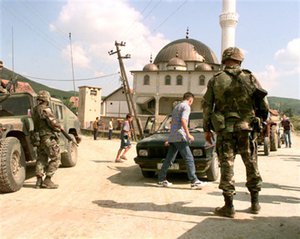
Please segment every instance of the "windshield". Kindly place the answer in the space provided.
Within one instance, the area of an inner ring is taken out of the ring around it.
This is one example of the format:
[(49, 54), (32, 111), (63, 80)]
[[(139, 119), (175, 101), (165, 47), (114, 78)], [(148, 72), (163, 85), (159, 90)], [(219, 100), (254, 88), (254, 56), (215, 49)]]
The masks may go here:
[(30, 109), (31, 108), (30, 99), (29, 95), (8, 95), (10, 96), (5, 95), (6, 99), (3, 98), (3, 96), (1, 97), (0, 102), (0, 117), (5, 116), (18, 116), (27, 115), (28, 113), (28, 109)]
[[(191, 112), (189, 119), (189, 124), (188, 122), (189, 130), (193, 131), (191, 130), (203, 131), (203, 113), (201, 112)], [(158, 130), (158, 132), (168, 132), (170, 131), (172, 118), (170, 114), (169, 116), (166, 117), (160, 126)]]

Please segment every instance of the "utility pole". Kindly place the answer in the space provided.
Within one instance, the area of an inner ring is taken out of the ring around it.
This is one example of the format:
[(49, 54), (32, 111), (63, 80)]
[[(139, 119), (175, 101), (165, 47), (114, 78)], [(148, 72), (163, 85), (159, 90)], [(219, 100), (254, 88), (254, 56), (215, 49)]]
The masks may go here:
[[(116, 41), (115, 40), (116, 51), (111, 50), (111, 51), (108, 52), (109, 55), (113, 55), (113, 54), (117, 53), (118, 57), (119, 64), (120, 68), (121, 78), (123, 85), (124, 90), (129, 111), (130, 114), (133, 115), (136, 121), (136, 123), (138, 127), (139, 134), (142, 139), (143, 135), (143, 132), (140, 120), (139, 119), (137, 116), (135, 105), (132, 96), (132, 92), (131, 94), (129, 84), (124, 65), (122, 58), (123, 59), (131, 58), (129, 54), (124, 55), (126, 56), (121, 56), (120, 49), (119, 47), (121, 46), (125, 46), (127, 44), (126, 43), (122, 41), (119, 43)], [(136, 137), (135, 133), (134, 131), (134, 136)]]

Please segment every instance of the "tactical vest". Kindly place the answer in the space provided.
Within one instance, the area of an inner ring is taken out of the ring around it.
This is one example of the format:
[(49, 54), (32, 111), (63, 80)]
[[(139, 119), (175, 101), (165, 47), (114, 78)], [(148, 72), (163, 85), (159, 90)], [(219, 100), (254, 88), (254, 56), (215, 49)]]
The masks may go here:
[(51, 135), (53, 130), (51, 128), (48, 124), (46, 118), (43, 118), (43, 111), (48, 108), (48, 106), (41, 104), (42, 105), (37, 105), (35, 108), (34, 106), (32, 118), (34, 123), (34, 131), (39, 133), (40, 136), (49, 135)]
[(253, 101), (252, 97), (255, 87), (252, 81), (251, 76), (247, 71), (243, 70), (239, 75), (235, 75), (228, 73), (230, 72), (223, 71), (215, 75), (214, 85), (213, 86), (214, 90), (215, 102), (215, 107), (214, 111), (219, 112), (224, 115), (225, 119), (231, 118), (242, 119), (249, 119), (255, 116), (255, 113), (253, 107)]

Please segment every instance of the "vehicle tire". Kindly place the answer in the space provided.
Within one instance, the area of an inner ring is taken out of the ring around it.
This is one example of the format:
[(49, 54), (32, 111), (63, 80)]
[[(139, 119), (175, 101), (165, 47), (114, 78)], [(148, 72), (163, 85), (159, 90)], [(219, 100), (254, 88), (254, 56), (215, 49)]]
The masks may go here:
[(270, 142), (269, 137), (265, 137), (264, 140), (264, 155), (268, 156), (270, 153)]
[(26, 167), (25, 156), (20, 142), (17, 138), (13, 137), (6, 137), (8, 138), (1, 139), (0, 142), (0, 192), (5, 193), (14, 192), (20, 190), (24, 183), (26, 175)]
[(155, 176), (155, 172), (153, 171), (146, 171), (141, 169), (142, 175), (146, 178), (153, 178)]
[(270, 146), (270, 150), (273, 151), (277, 151), (278, 140), (278, 136), (276, 130), (276, 125), (274, 125), (271, 127), (271, 131), (270, 140), (271, 138)]
[(216, 181), (218, 179), (220, 170), (219, 169), (219, 164), (218, 159), (216, 155), (217, 154), (214, 154), (212, 160), (211, 159), (211, 164), (207, 171), (206, 170), (207, 180), (210, 181)]
[(281, 148), (281, 138), (280, 133), (277, 133), (277, 137), (278, 145), (277, 144), (278, 148)]
[[(61, 166), (64, 167), (72, 167), (76, 165), (77, 161), (78, 154), (77, 149), (77, 145), (72, 141), (68, 141), (67, 150), (67, 152), (65, 152), (61, 153)], [(73, 134), (69, 134), (72, 139), (76, 142)]]

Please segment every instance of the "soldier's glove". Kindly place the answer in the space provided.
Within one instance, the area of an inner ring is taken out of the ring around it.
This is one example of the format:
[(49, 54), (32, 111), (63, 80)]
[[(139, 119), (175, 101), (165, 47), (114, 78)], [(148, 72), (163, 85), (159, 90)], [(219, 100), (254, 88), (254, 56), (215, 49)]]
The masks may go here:
[(211, 145), (212, 145), (214, 140), (214, 136), (212, 132), (210, 131), (206, 132), (205, 133), (205, 138), (206, 142), (207, 142)]

